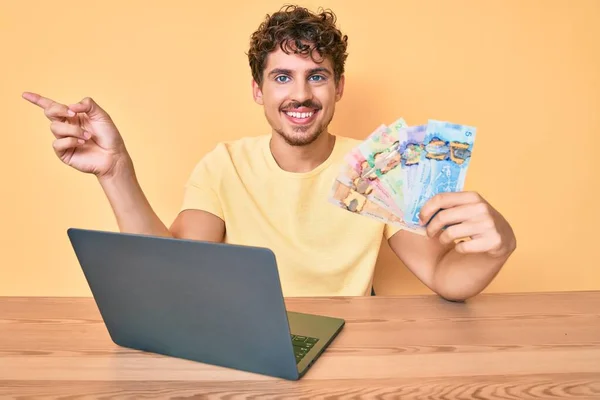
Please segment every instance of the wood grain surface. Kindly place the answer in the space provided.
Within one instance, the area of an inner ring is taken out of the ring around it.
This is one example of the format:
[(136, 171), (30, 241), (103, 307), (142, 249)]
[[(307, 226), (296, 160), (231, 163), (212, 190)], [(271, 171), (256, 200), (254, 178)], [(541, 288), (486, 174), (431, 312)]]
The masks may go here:
[(346, 318), (346, 325), (338, 337), (301, 380), (295, 382), (184, 360), (122, 348), (111, 341), (92, 298), (0, 297), (0, 398), (100, 398), (313, 399), (356, 398), (413, 399), (600, 399), (600, 292), (501, 294), (484, 294), (464, 303), (447, 302), (436, 296), (329, 298), (286, 299), (288, 310)]

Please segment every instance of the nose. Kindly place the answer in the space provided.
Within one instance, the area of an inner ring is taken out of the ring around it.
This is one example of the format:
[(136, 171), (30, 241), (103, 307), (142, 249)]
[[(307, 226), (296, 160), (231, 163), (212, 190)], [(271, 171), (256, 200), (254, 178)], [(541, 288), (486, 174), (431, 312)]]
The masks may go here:
[(295, 81), (293, 88), (292, 96), (293, 100), (301, 103), (312, 98), (313, 97), (311, 88), (308, 82), (300, 79)]

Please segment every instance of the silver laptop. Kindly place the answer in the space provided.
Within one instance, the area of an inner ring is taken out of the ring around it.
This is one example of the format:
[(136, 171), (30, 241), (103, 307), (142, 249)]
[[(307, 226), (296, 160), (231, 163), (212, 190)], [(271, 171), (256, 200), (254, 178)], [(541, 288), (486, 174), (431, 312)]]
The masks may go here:
[(70, 228), (67, 233), (112, 341), (119, 346), (292, 380), (300, 379), (346, 324), (344, 319), (286, 311), (274, 252), (265, 248), (244, 246), (113, 232)]

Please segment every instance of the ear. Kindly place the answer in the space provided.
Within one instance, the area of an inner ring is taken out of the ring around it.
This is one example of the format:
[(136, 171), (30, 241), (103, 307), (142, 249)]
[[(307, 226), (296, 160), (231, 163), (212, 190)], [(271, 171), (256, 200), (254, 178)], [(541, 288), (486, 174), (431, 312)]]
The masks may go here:
[(340, 78), (338, 83), (336, 87), (336, 97), (335, 95), (336, 102), (340, 100), (342, 98), (344, 89), (345, 79), (345, 75), (342, 75)]
[(262, 96), (262, 92), (261, 88), (255, 80), (253, 78), (252, 82), (252, 86), (253, 96), (255, 102), (261, 105), (265, 105), (264, 104)]

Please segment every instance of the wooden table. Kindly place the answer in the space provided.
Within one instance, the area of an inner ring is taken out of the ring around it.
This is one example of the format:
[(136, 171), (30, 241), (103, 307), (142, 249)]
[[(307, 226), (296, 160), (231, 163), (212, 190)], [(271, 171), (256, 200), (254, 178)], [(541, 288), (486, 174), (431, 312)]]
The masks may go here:
[(302, 380), (294, 382), (179, 359), (120, 348), (112, 343), (92, 298), (34, 298), (0, 297), (0, 397), (97, 397), (226, 398), (326, 398), (479, 399), (531, 399), (554, 398), (600, 399), (600, 292), (481, 295), (465, 303), (451, 303), (434, 296), (292, 299), (286, 300), (289, 310), (330, 315), (345, 318), (347, 323), (343, 331)]

